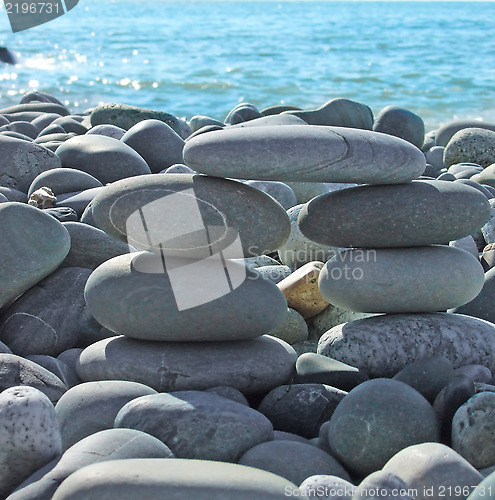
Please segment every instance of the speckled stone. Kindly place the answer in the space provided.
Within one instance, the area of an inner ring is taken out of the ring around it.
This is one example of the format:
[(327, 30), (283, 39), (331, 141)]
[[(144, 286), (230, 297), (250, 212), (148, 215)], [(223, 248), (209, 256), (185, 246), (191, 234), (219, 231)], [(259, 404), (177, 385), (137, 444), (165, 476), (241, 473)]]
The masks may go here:
[[(58, 462), (52, 462), (26, 480), (9, 498), (9, 500), (51, 500), (55, 492), (63, 481), (78, 470), (89, 465), (114, 460), (145, 458), (174, 458), (173, 454), (168, 447), (156, 438), (140, 431), (129, 429), (108, 429), (91, 435), (77, 443), (67, 450)], [(40, 474), (46, 470), (45, 475)]]
[(332, 500), (348, 500), (352, 499), (353, 493), (355, 486), (349, 482), (336, 476), (322, 475), (314, 475), (304, 480), (300, 485), (301, 497), (305, 496), (311, 498), (328, 498)]
[(309, 439), (317, 437), (321, 426), (325, 421), (329, 420), (338, 404), (343, 400), (347, 393), (328, 385), (311, 383), (313, 384), (300, 384), (279, 386), (268, 393), (257, 409), (270, 420), (275, 429), (299, 435)]
[[(200, 135), (187, 141), (183, 152), (185, 163), (196, 171), (210, 175), (233, 178), (282, 181), (343, 183), (356, 182), (375, 184), (398, 184), (411, 181), (421, 175), (425, 168), (426, 162), (422, 152), (402, 139), (371, 131), (339, 127), (287, 125), (283, 126), (249, 127), (241, 129), (229, 128)], [(370, 156), (375, 160), (370, 163)]]
[(332, 192), (312, 200), (301, 209), (298, 219), (300, 229), (306, 237), (321, 244), (339, 247), (385, 248), (418, 246), (434, 244), (441, 244), (470, 235), (480, 228), (487, 222), (490, 215), (490, 207), (487, 198), (471, 187), (451, 182), (435, 180), (431, 181), (416, 181), (399, 186), (360, 186)]
[(211, 461), (175, 459), (128, 459), (111, 461), (86, 467), (73, 474), (63, 483), (54, 496), (52, 500), (86, 500), (90, 497), (100, 500), (136, 500), (146, 493), (146, 500), (164, 500), (164, 492), (171, 498), (203, 500), (287, 500), (287, 490), (296, 496), (299, 492), (296, 485), (276, 475), (240, 465)]
[(452, 447), (457, 452), (476, 468), (479, 469), (495, 465), (495, 446), (493, 446), (495, 433), (495, 393), (491, 392), (483, 392), (473, 396), (457, 410), (453, 418), (452, 425)]
[(373, 115), (372, 111), (368, 106), (355, 101), (341, 98), (337, 98), (329, 101), (319, 108), (312, 110), (296, 110), (284, 111), (283, 113), (299, 117), (309, 124), (316, 125), (346, 127), (361, 129), (371, 130), (373, 125)]
[(454, 135), (458, 132), (464, 129), (471, 128), (479, 128), (488, 130), (495, 131), (495, 124), (485, 122), (481, 122), (478, 120), (453, 120), (443, 125), (437, 130), (435, 135), (436, 145), (445, 147)]
[[(417, 490), (416, 500), (430, 500), (434, 498), (443, 498), (447, 500), (466, 500), (465, 492), (470, 491), (481, 481), (482, 477), (478, 471), (452, 449), (440, 443), (422, 443), (403, 449), (388, 461), (383, 468), (383, 471), (393, 473), (406, 482), (409, 487)], [(458, 490), (456, 495), (456, 486)]]
[(0, 168), (0, 185), (4, 187), (13, 188), (25, 193), (27, 192), (32, 181), (42, 172), (52, 169), (61, 167), (61, 163), (59, 159), (55, 154), (43, 147), (33, 143), (3, 135), (0, 135), (0, 154), (2, 158), (2, 164)]
[(424, 142), (425, 128), (422, 118), (414, 113), (404, 108), (398, 106), (390, 105), (381, 110), (374, 121), (373, 130), (379, 132), (402, 138), (419, 148), (421, 148)]
[(156, 394), (155, 390), (143, 384), (119, 380), (104, 380), (106, 381), (83, 383), (68, 390), (58, 402), (55, 409), (62, 437), (63, 449), (66, 450), (84, 438), (103, 430), (113, 428), (115, 418), (122, 407), (130, 401), (143, 396)]
[(3, 499), (34, 472), (55, 458), (61, 451), (61, 439), (53, 407), (49, 399), (39, 391), (31, 387), (13, 387), (4, 391), (0, 395), (0, 441), (2, 445), (0, 452), (0, 495)]
[(70, 247), (70, 238), (68, 232), (60, 223), (37, 208), (16, 202), (0, 203), (0, 231), (2, 235), (0, 242), (0, 254), (2, 258), (0, 262), (0, 307), (5, 307), (23, 293), (54, 271), (61, 263), (69, 251)]
[(495, 338), (495, 326), (491, 323), (464, 315), (444, 313), (425, 314), (381, 315), (343, 324), (333, 328), (321, 337), (317, 353), (328, 356), (361, 369), (373, 377), (390, 377), (412, 362), (434, 355), (443, 356), (450, 360), (455, 368), (468, 364), (481, 364), (493, 371), (495, 367), (495, 356), (492, 348)]
[(75, 192), (102, 186), (101, 182), (92, 176), (80, 170), (64, 168), (58, 168), (41, 173), (35, 178), (31, 184), (28, 192), (28, 196), (41, 187), (49, 187), (56, 195)]
[(426, 400), (416, 391), (402, 382), (388, 379), (375, 379), (363, 383), (351, 391), (338, 406), (331, 417), (328, 432), (329, 444), (334, 456), (351, 470), (360, 475), (365, 476), (382, 468), (384, 464), (398, 452), (408, 446), (423, 442), (436, 442), (439, 438), (439, 428), (434, 410)]
[(115, 428), (129, 428), (140, 430), (156, 437), (168, 446), (177, 457), (181, 458), (235, 462), (249, 449), (258, 444), (271, 439), (273, 428), (269, 420), (259, 412), (243, 405), (211, 393), (195, 391), (182, 391), (141, 397), (126, 404), (119, 412), (115, 420)]
[(478, 260), (462, 250), (446, 246), (421, 247), (392, 249), (356, 249), (343, 251), (326, 263), (321, 271), (318, 282), (320, 293), (328, 302), (341, 308), (357, 312), (376, 313), (426, 313), (446, 310), (465, 304), (478, 295), (483, 286), (484, 271)]
[(303, 317), (296, 311), (288, 307), (287, 313), (284, 319), (277, 328), (267, 333), (270, 335), (279, 338), (292, 345), (297, 342), (301, 342), (308, 339), (308, 327)]
[(297, 356), (294, 350), (287, 343), (272, 337), (265, 336), (254, 339), (234, 342), (174, 342), (170, 343), (135, 340), (124, 337), (115, 337), (97, 342), (84, 350), (77, 365), (77, 372), (83, 381), (116, 379), (121, 380), (130, 380), (146, 384), (160, 391), (202, 390), (220, 385), (227, 385), (237, 388), (244, 394), (266, 393), (275, 387), (287, 383), (293, 372)]
[(451, 165), (458, 163), (469, 162), (476, 163), (484, 168), (495, 163), (495, 131), (485, 129), (477, 127), (475, 128), (465, 128), (455, 133), (446, 146), (444, 154), (444, 163), (447, 168)]

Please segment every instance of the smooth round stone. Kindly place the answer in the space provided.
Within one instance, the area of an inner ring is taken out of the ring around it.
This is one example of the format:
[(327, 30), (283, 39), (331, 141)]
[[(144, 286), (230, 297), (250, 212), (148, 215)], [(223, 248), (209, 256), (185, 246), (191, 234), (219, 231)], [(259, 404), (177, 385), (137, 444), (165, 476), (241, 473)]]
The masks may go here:
[(421, 148), (424, 142), (425, 128), (422, 118), (414, 113), (404, 108), (398, 106), (390, 105), (381, 110), (377, 116), (373, 124), (373, 130), (379, 132), (402, 138), (419, 148)]
[(129, 429), (108, 429), (91, 435), (69, 448), (59, 460), (52, 462), (34, 474), (18, 487), (15, 492), (10, 496), (8, 500), (51, 500), (57, 489), (65, 479), (78, 470), (89, 465), (114, 460), (145, 458), (174, 458), (169, 448), (156, 438), (140, 431)]
[(487, 223), (482, 227), (480, 232), (483, 237), (484, 241), (488, 244), (495, 243), (495, 199), (491, 200), (488, 200), (491, 208), (490, 213), (490, 217)]
[(255, 268), (259, 275), (265, 279), (269, 279), (276, 284), (278, 283), (290, 275), (292, 272), (289, 266), (274, 265), (266, 266)]
[(330, 184), (321, 182), (285, 182), (292, 189), (296, 196), (297, 202), (299, 204), (303, 204), (308, 202), (315, 197), (326, 193), (330, 192)]
[(347, 392), (362, 383), (368, 380), (368, 376), (354, 367), (330, 358), (314, 353), (304, 353), (298, 357), (296, 364), (296, 371), (295, 382), (298, 384), (324, 384)]
[(438, 175), (438, 170), (434, 167), (431, 165), (427, 163), (425, 170), (422, 176), (419, 177), (419, 179), (422, 179), (426, 177), (430, 179), (436, 179)]
[(365, 478), (354, 491), (353, 500), (364, 500), (375, 499), (376, 497), (389, 499), (408, 500), (413, 498), (407, 493), (412, 493), (405, 482), (396, 475), (389, 472), (377, 471)]
[[(478, 484), (476, 488), (472, 488), (472, 493), (469, 495), (468, 500), (480, 500), (489, 497), (486, 495), (492, 495), (495, 488), (495, 470), (491, 470), (489, 474), (486, 474), (484, 480)], [(490, 470), (488, 468), (487, 472)]]
[(296, 311), (288, 307), (287, 313), (283, 321), (279, 325), (278, 327), (268, 333), (271, 336), (279, 338), (292, 345), (294, 343), (303, 341), (308, 339), (309, 332), (308, 331), (308, 327), (304, 318)]
[(61, 163), (59, 159), (55, 154), (43, 147), (36, 144), (4, 135), (0, 135), (0, 155), (2, 158), (2, 165), (0, 169), (0, 185), (4, 187), (13, 188), (26, 193), (33, 180), (42, 172), (52, 169), (61, 167)]
[(440, 127), (436, 132), (436, 146), (446, 146), (453, 136), (458, 132), (464, 129), (471, 128), (479, 128), (488, 130), (495, 131), (495, 124), (488, 123), (477, 120), (453, 120)]
[(129, 246), (123, 242), (113, 238), (103, 231), (88, 225), (77, 222), (67, 222), (63, 224), (67, 230), (71, 239), (71, 248), (62, 265), (69, 267), (82, 267), (94, 270), (100, 265), (112, 258), (129, 252)]
[(336, 476), (322, 475), (314, 475), (304, 480), (300, 485), (301, 497), (326, 498), (333, 500), (351, 500), (355, 489), (355, 486), (349, 482)]
[(246, 185), (256, 188), (270, 195), (283, 206), (286, 211), (297, 204), (297, 200), (296, 196), (294, 192), (288, 185), (281, 182), (271, 181), (247, 181)]
[(33, 143), (44, 146), (49, 143), (62, 143), (76, 136), (76, 134), (63, 132), (64, 133), (58, 132), (60, 133), (54, 133), (46, 134), (35, 139)]
[(277, 441), (279, 440), (262, 443), (252, 448), (241, 457), (238, 463), (244, 465), (271, 472), (283, 477), (296, 484), (300, 484), (309, 477), (316, 475), (333, 475), (349, 481), (349, 476), (345, 469), (331, 456), (325, 452), (315, 447), (308, 444), (292, 441)]
[(259, 412), (241, 404), (211, 393), (195, 391), (180, 391), (167, 394), (159, 394), (140, 397), (126, 404), (119, 412), (115, 420), (115, 428), (129, 428), (140, 430), (158, 438), (169, 447), (177, 457), (181, 458), (235, 462), (248, 450), (258, 444), (271, 439), (273, 428), (269, 420)]
[(48, 398), (34, 387), (13, 387), (0, 393), (0, 413), (2, 417), (0, 421), (0, 441), (2, 445), (0, 452), (0, 498), (5, 498), (20, 484), (33, 473), (56, 457), (61, 451), (61, 439), (53, 406)]
[(106, 380), (99, 382), (91, 382), (78, 385), (68, 390), (58, 402), (55, 409), (62, 437), (63, 449), (66, 450), (83, 439), (100, 431), (113, 428), (115, 418), (122, 407), (129, 402), (142, 396), (156, 394), (155, 390), (143, 384), (120, 380)]
[(0, 193), (0, 203), (4, 203), (9, 202), (8, 198), (4, 195)]
[(466, 236), (466, 237), (449, 242), (449, 246), (462, 250), (466, 251), (478, 260), (479, 258), (479, 254), (477, 246), (472, 236)]
[(37, 127), (38, 131), (40, 131), (40, 132), (58, 118), (60, 118), (60, 115), (56, 113), (44, 113), (33, 119), (31, 123)]
[(104, 124), (106, 125), (110, 124), (121, 128), (127, 131), (139, 122), (150, 119), (162, 121), (173, 129), (177, 134), (183, 138), (190, 134), (190, 130), (188, 126), (172, 114), (160, 111), (155, 111), (128, 105), (120, 104), (104, 104), (96, 107), (91, 114), (91, 127)]
[(476, 468), (479, 469), (495, 465), (495, 448), (494, 444), (495, 426), (495, 393), (491, 392), (483, 392), (473, 396), (457, 410), (453, 418), (452, 425), (452, 448)]
[(475, 175), (480, 173), (482, 170), (482, 168), (474, 167), (468, 167), (457, 173), (455, 175), (456, 179), (459, 180), (468, 180)]
[(383, 467), (383, 471), (392, 473), (405, 481), (409, 488), (417, 490), (416, 500), (430, 500), (434, 498), (444, 498), (450, 500), (465, 500), (467, 492), (471, 491), (483, 478), (478, 471), (452, 449), (440, 443), (422, 443), (405, 448), (390, 459)]
[(89, 129), (86, 135), (101, 135), (113, 138), (119, 140), (125, 135), (126, 131), (122, 128), (113, 125), (107, 124), (98, 125), (93, 127)]
[[(421, 175), (425, 168), (426, 163), (423, 153), (412, 145), (401, 139), (371, 131), (337, 127), (287, 125), (283, 126), (249, 127), (241, 129), (229, 128), (197, 136), (186, 143), (183, 153), (185, 163), (196, 171), (213, 176), (263, 180), (283, 181), (343, 183), (356, 182), (374, 184), (398, 184), (411, 181)], [(371, 164), (370, 157), (375, 159)]]
[(300, 229), (306, 237), (321, 244), (339, 247), (387, 248), (441, 244), (470, 235), (483, 226), (489, 218), (490, 207), (486, 197), (472, 187), (450, 182), (434, 180), (432, 181), (417, 181), (399, 186), (360, 186), (332, 192), (312, 200), (301, 209), (298, 220)]
[(224, 128), (225, 124), (213, 118), (201, 115), (195, 115), (189, 120), (188, 124), (192, 132), (193, 133), (197, 131), (206, 126), (218, 126)]
[(35, 363), (36, 363), (54, 374), (62, 381), (67, 388), (70, 388), (81, 383), (76, 371), (75, 372), (75, 367), (67, 365), (65, 362), (51, 356), (45, 355), (30, 355), (26, 357), (26, 359)]
[(306, 125), (307, 123), (302, 119), (292, 115), (286, 114), (278, 114), (276, 115), (264, 116), (241, 122), (230, 126), (236, 128), (254, 127), (263, 126), (268, 126), (301, 125)]
[(404, 368), (393, 377), (394, 380), (400, 381), (414, 388), (428, 400), (432, 403), (441, 390), (448, 385), (454, 376), (454, 369), (451, 362), (446, 358), (442, 356), (434, 356), (413, 362)]
[(83, 350), (83, 348), (72, 348), (65, 351), (58, 356), (57, 359), (63, 362), (69, 366), (70, 368), (75, 370), (76, 363), (79, 358), (80, 355)]
[(62, 116), (68, 115), (69, 111), (59, 101), (55, 102), (32, 102), (22, 103), (5, 108), (0, 110), (0, 114), (13, 114), (27, 112), (57, 113)]
[(373, 125), (373, 115), (372, 111), (368, 106), (355, 101), (341, 98), (337, 98), (329, 101), (320, 107), (314, 110), (292, 110), (282, 112), (301, 118), (307, 123), (312, 125), (344, 127), (371, 130)]
[(122, 336), (107, 339), (97, 342), (84, 350), (77, 365), (77, 371), (82, 380), (130, 380), (143, 383), (160, 391), (202, 390), (220, 385), (228, 385), (236, 388), (244, 394), (266, 393), (275, 387), (287, 383), (292, 374), (297, 357), (294, 350), (286, 343), (276, 338), (265, 336), (251, 340), (232, 342), (184, 342), (162, 343), (130, 339)]
[(443, 172), (438, 176), (436, 180), (439, 181), (443, 181), (452, 182), (456, 180), (456, 177), (448, 172)]
[(32, 193), (42, 187), (49, 187), (56, 195), (75, 192), (102, 186), (102, 183), (92, 176), (83, 171), (65, 168), (57, 168), (40, 174), (34, 180), (31, 185), (28, 192), (29, 197)]
[(298, 218), (305, 205), (300, 204), (288, 209), (287, 213), (289, 217), (291, 227), (289, 236), (285, 242), (278, 248), (278, 255), (281, 262), (288, 266), (298, 268), (310, 262), (315, 261), (325, 262), (336, 254), (337, 248), (316, 243), (305, 236), (301, 231), (299, 227)]
[(466, 365), (456, 369), (454, 372), (455, 376), (459, 375), (466, 376), (474, 382), (489, 383), (492, 378), (492, 373), (489, 369), (484, 366), (480, 365)]
[(26, 292), (3, 312), (0, 318), (0, 339), (8, 345), (14, 354), (25, 356), (33, 354), (42, 354), (56, 356), (65, 350), (76, 345), (81, 334), (87, 327), (88, 317), (84, 296), (84, 288), (91, 273), (87, 268), (70, 268), (58, 269)]
[(431, 164), (437, 171), (444, 168), (443, 156), (445, 148), (440, 146), (432, 146), (426, 153), (425, 151), (425, 156), (427, 163)]
[(233, 125), (259, 118), (263, 116), (259, 111), (253, 104), (247, 103), (240, 103), (231, 110), (228, 114), (225, 120), (225, 124)]
[(237, 389), (233, 387), (227, 386), (218, 386), (216, 387), (212, 387), (205, 390), (205, 392), (212, 393), (225, 398), (244, 405), (249, 407), (249, 404), (244, 395)]
[[(137, 248), (164, 252), (168, 255), (189, 256), (205, 258), (232, 245), (237, 231), (244, 255), (232, 255), (238, 243), (225, 257), (249, 257), (273, 252), (287, 239), (290, 229), (290, 224), (285, 210), (268, 195), (258, 190), (234, 181), (197, 175), (179, 174), (156, 174), (120, 181), (108, 186), (92, 202), (92, 216), (97, 226), (112, 236), (125, 241)], [(148, 234), (141, 223), (140, 209), (153, 237), (150, 246)], [(170, 210), (174, 210), (175, 220), (164, 227), (162, 218), (168, 219)], [(193, 232), (185, 234), (182, 226), (198, 228)], [(204, 232), (206, 226), (211, 234), (208, 245)], [(200, 214), (202, 221), (197, 221)]]
[(95, 188), (87, 189), (83, 191), (62, 194), (57, 197), (57, 207), (62, 208), (70, 208), (75, 211), (77, 215), (81, 217), (82, 222), (82, 215), (92, 200), (100, 193), (106, 188), (104, 187), (97, 187)]
[(152, 173), (144, 159), (128, 145), (109, 137), (96, 135), (72, 137), (57, 149), (57, 154), (64, 168), (70, 168), (80, 170), (91, 175), (104, 184), (112, 182), (129, 177)]
[(435, 355), (445, 357), (450, 360), (455, 368), (469, 364), (480, 364), (495, 371), (495, 356), (492, 348), (495, 337), (495, 327), (492, 323), (458, 314), (434, 313), (432, 314), (409, 314), (376, 316), (343, 324), (333, 328), (321, 337), (318, 347), (318, 353), (338, 360), (356, 367), (374, 377), (391, 377), (410, 363)]
[(276, 104), (278, 105), (273, 105), (263, 109), (261, 112), (264, 116), (268, 116), (275, 115), (282, 113), (285, 111), (292, 111), (303, 110), (297, 106), (292, 105), (280, 104)]
[(12, 354), (12, 352), (7, 345), (6, 345), (2, 342), (0, 342), (0, 354)]
[(54, 271), (61, 263), (69, 251), (70, 247), (70, 237), (65, 228), (56, 220), (38, 209), (25, 204), (14, 202), (0, 204), (0, 228), (2, 236), (0, 243), (0, 254), (2, 258), (0, 262), (0, 307), (5, 307), (23, 293)]
[(338, 404), (343, 400), (347, 393), (338, 389), (322, 384), (298, 384), (294, 385), (285, 385), (277, 387), (268, 393), (262, 401), (257, 410), (263, 414), (270, 420), (275, 429), (299, 435), (309, 439), (317, 437), (321, 426), (325, 421), (329, 420)]
[(493, 198), (494, 198), (493, 194), (483, 185), (471, 179), (469, 179), (457, 178), (456, 183), (462, 183), (462, 184), (470, 186), (476, 189), (482, 193), (489, 200)]
[(41, 138), (48, 135), (57, 134), (65, 134), (67, 133), (65, 129), (61, 126), (57, 124), (53, 123), (51, 123), (40, 131), (36, 138)]
[(484, 168), (495, 163), (495, 131), (493, 131), (477, 127), (465, 128), (455, 133), (446, 146), (444, 154), (444, 163), (447, 168), (451, 165), (458, 163), (471, 162), (478, 164)]
[(365, 476), (382, 468), (388, 460), (401, 450), (409, 446), (424, 442), (436, 442), (439, 438), (439, 429), (434, 410), (424, 397), (403, 382), (387, 379), (375, 379), (363, 383), (347, 394), (332, 415), (328, 430), (328, 438), (332, 454), (342, 463), (357, 474)]
[(184, 174), (182, 173), (190, 174), (194, 174), (195, 172), (191, 169), (185, 165), (181, 164), (183, 163), (179, 163), (170, 166), (160, 173), (170, 174), (175, 173), (175, 174), (179, 173)]
[(19, 133), (30, 138), (31, 139), (35, 139), (38, 134), (38, 129), (33, 125), (29, 122), (25, 121), (18, 121), (11, 123), (7, 124), (0, 127), (0, 132), (6, 131), (10, 131)]
[(472, 168), (476, 168), (479, 172), (483, 171), (483, 168), (475, 163), (465, 162), (461, 163), (460, 163), (452, 165), (448, 168), (448, 172), (454, 175), (461, 173), (466, 170), (470, 170)]
[(9, 137), (22, 140), (29, 142), (32, 142), (32, 139), (29, 137), (20, 133), (8, 130), (2, 130), (4, 131), (0, 131), (0, 135)]
[[(283, 294), (274, 283), (261, 278), (256, 272), (240, 264), (228, 263), (227, 268), (230, 276), (246, 278), (231, 292), (225, 279), (223, 295), (210, 288), (222, 285), (218, 278), (218, 263), (200, 262), (197, 270), (185, 268), (182, 282), (177, 281), (177, 275), (161, 267), (162, 273), (152, 271), (162, 265), (161, 256), (148, 253), (134, 253), (116, 257), (99, 266), (92, 274), (86, 286), (85, 297), (89, 312), (102, 325), (114, 332), (138, 339), (168, 341), (208, 341), (248, 339), (258, 337), (278, 327), (286, 317), (287, 303)], [(168, 257), (168, 263), (191, 264), (186, 261)], [(192, 296), (192, 286), (196, 290)]]
[(62, 127), (66, 132), (71, 133), (75, 133), (79, 135), (85, 134), (89, 129), (78, 121), (73, 118), (69, 116), (64, 116), (66, 117), (61, 117), (56, 119), (53, 123)]
[(274, 474), (235, 464), (211, 461), (176, 459), (129, 459), (111, 461), (86, 467), (71, 475), (60, 487), (54, 495), (53, 500), (87, 500), (92, 497), (101, 500), (134, 500), (142, 498), (149, 500), (164, 500), (164, 493), (168, 498), (206, 500), (283, 500), (287, 498), (287, 490), (295, 496), (300, 493), (296, 485)]
[(184, 140), (167, 124), (159, 120), (150, 119), (141, 121), (129, 129), (121, 139), (121, 141), (134, 149), (139, 155), (143, 157), (153, 173), (157, 173), (177, 163), (182, 163), (182, 152), (184, 145)]
[(495, 164), (490, 164), (481, 172), (472, 176), (470, 180), (475, 181), (481, 184), (486, 188), (488, 186), (495, 187)]
[(286, 441), (290, 441), (301, 442), (307, 444), (311, 443), (309, 442), (311, 441), (301, 436), (295, 434), (282, 431), (273, 430), (273, 439), (271, 440)]
[(318, 284), (322, 296), (329, 302), (341, 308), (359, 312), (374, 313), (424, 313), (442, 311), (465, 304), (477, 296), (483, 287), (484, 271), (478, 260), (468, 253), (453, 247), (440, 246), (410, 248), (366, 250), (356, 249), (343, 251), (329, 261), (321, 271)]
[(8, 201), (14, 202), (27, 203), (28, 199), (26, 193), (24, 193), (15, 189), (2, 186), (0, 186), (0, 194), (1, 194), (6, 197)]

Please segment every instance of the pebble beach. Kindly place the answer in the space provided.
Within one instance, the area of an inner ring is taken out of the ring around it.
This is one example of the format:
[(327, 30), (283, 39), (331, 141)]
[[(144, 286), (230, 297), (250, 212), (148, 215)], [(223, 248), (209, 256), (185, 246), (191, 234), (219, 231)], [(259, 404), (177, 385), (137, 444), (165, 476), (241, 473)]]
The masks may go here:
[(338, 97), (311, 109), (279, 104), (261, 109), (248, 101), (233, 107), (223, 120), (200, 114), (184, 119), (171, 113), (118, 103), (103, 104), (78, 114), (52, 94), (31, 90), (17, 104), (0, 109), (0, 498), (12, 500), (154, 499), (245, 500), (305, 497), (336, 499), (397, 498), (406, 500), (495, 498), (495, 123), (459, 119), (428, 131), (422, 118), (407, 108), (391, 104), (375, 114), (365, 103)]

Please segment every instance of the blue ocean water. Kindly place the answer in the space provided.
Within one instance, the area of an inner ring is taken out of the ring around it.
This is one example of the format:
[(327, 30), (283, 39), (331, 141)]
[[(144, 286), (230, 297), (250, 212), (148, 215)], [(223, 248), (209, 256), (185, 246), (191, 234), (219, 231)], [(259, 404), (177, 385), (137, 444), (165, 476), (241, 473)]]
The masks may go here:
[(345, 97), (368, 104), (375, 113), (388, 104), (400, 104), (421, 115), (430, 129), (455, 117), (495, 120), (495, 2), (332, 2), (310, 1), (80, 0), (78, 6), (62, 17), (42, 26), (16, 34), (11, 33), (5, 10), (0, 11), (0, 43), (14, 51), (20, 63), (14, 67), (0, 64), (0, 107), (14, 104), (25, 91), (35, 88), (51, 93), (78, 112), (102, 102), (120, 102), (167, 111), (185, 117), (201, 114), (221, 119), (239, 102), (248, 101), (261, 108), (280, 103), (294, 104), (303, 107), (316, 107), (335, 97)]

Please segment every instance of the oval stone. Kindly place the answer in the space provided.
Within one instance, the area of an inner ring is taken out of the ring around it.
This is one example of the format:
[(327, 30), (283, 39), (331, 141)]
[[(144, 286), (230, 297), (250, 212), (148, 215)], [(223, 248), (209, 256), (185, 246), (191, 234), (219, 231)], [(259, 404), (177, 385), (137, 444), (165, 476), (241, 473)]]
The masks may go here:
[[(278, 248), (287, 238), (290, 232), (290, 222), (284, 208), (267, 194), (235, 181), (188, 174), (155, 174), (122, 180), (106, 187), (92, 202), (92, 216), (96, 225), (107, 233), (132, 245), (136, 248), (163, 252), (167, 255), (189, 256), (205, 258), (231, 245), (236, 231), (242, 247), (241, 255), (232, 255), (232, 257), (248, 257), (270, 253)], [(163, 223), (169, 219), (172, 210), (175, 218), (168, 224)], [(208, 228), (208, 235), (203, 238), (205, 229)]]
[(495, 339), (495, 326), (489, 322), (458, 314), (435, 313), (427, 314), (382, 315), (351, 322), (336, 326), (322, 336), (318, 346), (318, 353), (333, 358), (361, 369), (373, 377), (391, 377), (410, 363), (435, 355), (445, 357), (450, 360), (455, 368), (470, 364), (479, 364), (485, 366), (491, 370), (495, 370), (495, 354), (493, 350)]
[(305, 236), (313, 241), (330, 246), (376, 248), (405, 247), (447, 243), (475, 233), (488, 221), (490, 214), (490, 206), (485, 196), (477, 190), (469, 186), (459, 183), (436, 181), (416, 181), (398, 186), (360, 186), (332, 192), (313, 199), (301, 209), (298, 220), (300, 229)]
[(390, 105), (381, 110), (377, 116), (373, 125), (373, 130), (379, 132), (395, 136), (400, 137), (421, 149), (424, 141), (425, 127), (422, 118), (407, 109), (397, 106)]
[(425, 169), (426, 161), (421, 151), (404, 140), (376, 132), (339, 127), (286, 125), (261, 127), (228, 128), (200, 135), (187, 141), (183, 152), (185, 163), (196, 171), (214, 176), (264, 180), (286, 181), (385, 184), (396, 184), (408, 182), (420, 176)]
[(299, 490), (296, 485), (274, 474), (236, 464), (211, 461), (179, 459), (128, 459), (111, 461), (86, 467), (76, 472), (66, 479), (54, 495), (53, 500), (86, 500), (93, 497), (102, 500), (118, 499), (123, 500), (134, 500), (142, 498), (149, 500), (164, 500), (164, 495), (170, 498), (203, 500), (287, 500), (287, 492), (299, 496)]
[(297, 356), (293, 348), (281, 340), (267, 336), (254, 339), (234, 342), (172, 342), (168, 343), (136, 340), (121, 336), (102, 340), (90, 346), (83, 351), (77, 364), (77, 372), (83, 381), (101, 380), (127, 380), (144, 383), (160, 392), (191, 390), (202, 390), (221, 385), (227, 385), (237, 388), (244, 394), (266, 393), (275, 387), (287, 383), (293, 372)]
[(454, 134), (446, 146), (444, 153), (444, 163), (447, 168), (456, 163), (471, 162), (478, 164), (484, 168), (495, 163), (495, 131), (475, 127), (463, 129)]
[(64, 168), (57, 168), (42, 173), (33, 180), (28, 192), (28, 197), (38, 189), (42, 187), (49, 187), (56, 195), (75, 192), (102, 186), (101, 182), (92, 176), (80, 170)]

